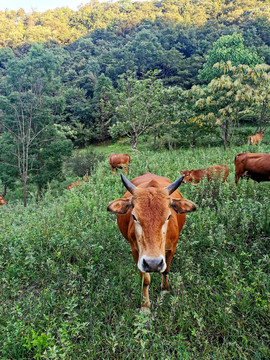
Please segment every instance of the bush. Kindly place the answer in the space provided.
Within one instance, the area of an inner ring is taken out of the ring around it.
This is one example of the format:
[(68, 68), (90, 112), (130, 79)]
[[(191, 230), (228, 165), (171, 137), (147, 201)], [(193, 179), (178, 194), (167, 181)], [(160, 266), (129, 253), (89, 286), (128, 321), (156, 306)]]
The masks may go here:
[(72, 157), (67, 160), (65, 164), (66, 173), (71, 176), (74, 175), (80, 177), (82, 177), (86, 175), (90, 175), (92, 171), (98, 162), (102, 161), (106, 158), (103, 155), (99, 154), (88, 149), (87, 149), (83, 151), (75, 151)]

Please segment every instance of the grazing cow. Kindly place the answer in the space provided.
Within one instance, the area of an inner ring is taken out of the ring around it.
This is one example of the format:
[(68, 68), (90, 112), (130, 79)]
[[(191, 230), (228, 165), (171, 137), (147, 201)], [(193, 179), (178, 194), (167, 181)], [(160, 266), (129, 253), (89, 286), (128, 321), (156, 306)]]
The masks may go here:
[(193, 185), (197, 185), (206, 176), (208, 181), (212, 180), (216, 180), (220, 178), (222, 179), (222, 182), (225, 182), (227, 178), (229, 173), (229, 169), (227, 165), (217, 165), (203, 169), (193, 170), (188, 171), (190, 170), (181, 171), (181, 173), (185, 175), (183, 182), (184, 183), (190, 182)]
[(237, 186), (239, 179), (245, 176), (254, 180), (258, 182), (266, 181), (270, 181), (270, 154), (258, 153), (239, 153), (235, 158), (235, 182)]
[(1, 194), (0, 197), (0, 206), (3, 205), (7, 204), (7, 202), (3, 196)]
[[(79, 180), (77, 181), (72, 183), (68, 185), (68, 190), (72, 190), (73, 188), (80, 187), (81, 185), (81, 181), (83, 180)], [(88, 182), (89, 182), (89, 177), (87, 176), (85, 176), (85, 180), (83, 181)]]
[(264, 131), (261, 131), (259, 132), (254, 135), (248, 137), (248, 145), (250, 145), (259, 144), (262, 140), (263, 134), (264, 136)]
[(130, 161), (131, 159), (129, 154), (112, 154), (109, 158), (109, 162), (111, 167), (111, 171), (112, 175), (113, 173), (114, 168), (117, 175), (118, 168), (123, 169), (126, 174), (127, 174), (127, 170), (128, 166), (130, 169)]
[(173, 183), (167, 178), (155, 175), (148, 172), (143, 175), (136, 178), (130, 181), (121, 173), (121, 178), (127, 190), (122, 198), (113, 201), (108, 205), (107, 210), (113, 213), (117, 214), (117, 220), (118, 226), (122, 234), (130, 244), (133, 258), (140, 272), (141, 280), (144, 273), (142, 309), (150, 310), (150, 303), (148, 289), (150, 282), (150, 272), (158, 272), (162, 273), (162, 280), (161, 289), (169, 292), (169, 283), (167, 277), (172, 259), (175, 253), (180, 231), (185, 223), (186, 213), (196, 210), (196, 205), (189, 200), (183, 199), (180, 193), (177, 189), (183, 180), (183, 176), (178, 179)]

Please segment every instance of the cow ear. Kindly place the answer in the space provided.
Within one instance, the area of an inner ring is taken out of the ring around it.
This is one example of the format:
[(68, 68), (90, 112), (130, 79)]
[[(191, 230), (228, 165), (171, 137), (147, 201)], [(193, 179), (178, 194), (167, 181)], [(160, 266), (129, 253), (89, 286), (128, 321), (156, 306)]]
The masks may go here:
[(195, 211), (197, 208), (196, 204), (191, 201), (190, 200), (181, 198), (182, 199), (172, 199), (171, 202), (170, 206), (179, 214), (183, 214)]
[(126, 214), (132, 206), (131, 201), (130, 199), (118, 199), (109, 203), (107, 207), (107, 211), (117, 214)]

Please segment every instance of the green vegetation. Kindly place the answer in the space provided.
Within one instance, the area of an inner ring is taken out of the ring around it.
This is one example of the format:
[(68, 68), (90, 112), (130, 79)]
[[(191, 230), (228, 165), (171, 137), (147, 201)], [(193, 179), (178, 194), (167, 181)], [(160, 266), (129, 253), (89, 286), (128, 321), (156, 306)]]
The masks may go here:
[[(269, 125), (270, 62), (269, 1), (209, 1), (144, 1), (140, 2), (120, 1), (106, 3), (95, 0), (75, 11), (64, 8), (42, 13), (34, 12), (27, 14), (22, 10), (0, 12), (0, 138), (1, 151), (0, 166), (8, 164), (0, 174), (4, 186), (7, 190), (13, 187), (12, 176), (24, 182), (24, 199), (25, 205), (28, 187), (35, 183), (40, 197), (53, 177), (52, 172), (42, 179), (34, 172), (43, 167), (41, 152), (55, 138), (59, 145), (65, 135), (75, 146), (82, 148), (93, 143), (100, 144), (114, 137), (129, 136), (134, 149), (140, 136), (151, 140), (153, 150), (165, 148), (174, 149), (182, 145), (181, 134), (187, 133), (186, 146), (204, 145), (197, 142), (211, 134), (213, 146), (223, 143), (225, 149), (233, 144), (237, 126), (253, 126), (252, 133)], [(13, 127), (23, 124), (24, 133)], [(68, 144), (60, 153), (68, 155)], [(5, 156), (7, 147), (13, 156)], [(10, 136), (1, 135), (8, 132)], [(56, 173), (61, 175), (60, 168)]]
[[(269, 183), (258, 183), (242, 180), (236, 189), (234, 182), (234, 156), (245, 149), (246, 145), (225, 152), (220, 148), (201, 148), (153, 153), (147, 150), (132, 154), (130, 179), (147, 171), (177, 179), (181, 170), (204, 167), (215, 164), (225, 163), (230, 167), (229, 184), (203, 182), (197, 186), (181, 185), (182, 195), (198, 204), (198, 210), (188, 216), (179, 240), (177, 252), (172, 264), (170, 276), (172, 295), (165, 297), (160, 293), (161, 276), (153, 274), (150, 292), (152, 303), (151, 315), (146, 315), (139, 312), (141, 297), (138, 271), (130, 253), (130, 246), (120, 235), (114, 216), (105, 211), (108, 202), (121, 196), (125, 192), (119, 176), (111, 176), (108, 160), (101, 161), (91, 174), (90, 182), (71, 192), (66, 190), (56, 198), (51, 190), (47, 191), (42, 202), (29, 204), (27, 208), (14, 202), (1, 207), (0, 263), (1, 273), (0, 296), (0, 353), (2, 359), (113, 359), (159, 359), (161, 354), (166, 359), (265, 359), (269, 357), (269, 244), (270, 236)], [(269, 152), (269, 147), (262, 144), (258, 149), (263, 152)]]
[[(132, 1), (101, 2), (93, 0), (75, 12), (66, 8), (26, 14), (24, 10), (0, 12), (0, 191), (10, 203), (0, 207), (0, 302), (0, 359), (186, 359), (251, 359), (262, 360), (270, 358), (269, 339), (269, 247), (270, 234), (269, 183), (241, 180), (237, 188), (234, 184), (234, 156), (241, 152), (270, 152), (269, 112), (270, 108), (270, 51), (269, 0), (220, 0)], [(202, 168), (217, 164), (226, 164), (230, 167), (229, 184), (203, 182), (196, 186), (183, 185), (180, 189), (184, 196), (198, 204), (198, 212), (188, 215), (171, 268), (171, 296), (164, 297), (159, 291), (161, 280), (159, 274), (153, 274), (150, 292), (152, 310), (150, 315), (140, 314), (141, 288), (138, 271), (131, 256), (129, 244), (120, 235), (114, 216), (105, 211), (108, 203), (125, 193), (119, 177), (111, 175), (107, 157), (112, 153), (127, 153), (131, 154), (131, 179), (148, 171), (174, 179), (179, 178), (181, 170)], [(248, 136), (262, 129), (266, 130), (261, 144), (253, 147), (247, 145)], [(89, 182), (81, 181), (81, 186), (68, 192), (67, 185), (89, 174)]]
[(17, 11), (0, 11), (0, 45), (4, 47), (16, 47), (35, 42), (45, 42), (62, 45), (69, 44), (91, 32), (96, 31), (102, 32), (106, 28), (112, 29), (118, 36), (125, 36), (144, 23), (157, 22), (160, 26), (164, 23), (203, 26), (206, 22), (215, 21), (219, 24), (224, 23), (231, 25), (252, 21), (258, 17), (269, 20), (268, 0), (251, 0), (247, 1), (241, 0), (234, 1), (218, 0), (201, 0), (198, 4), (197, 0), (154, 1), (138, 1), (132, 2), (128, 0), (101, 2), (94, 0), (74, 11), (67, 8), (58, 8), (41, 13), (34, 11), (28, 14), (22, 8)]

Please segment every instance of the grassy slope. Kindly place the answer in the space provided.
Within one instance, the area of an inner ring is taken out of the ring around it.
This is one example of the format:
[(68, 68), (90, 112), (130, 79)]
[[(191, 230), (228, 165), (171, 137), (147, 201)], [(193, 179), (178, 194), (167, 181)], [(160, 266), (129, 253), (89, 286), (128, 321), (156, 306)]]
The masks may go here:
[[(121, 196), (125, 192), (118, 177), (110, 175), (108, 160), (100, 164), (89, 182), (71, 193), (66, 190), (62, 196), (56, 199), (49, 192), (42, 203), (24, 209), (19, 205), (1, 206), (0, 265), (2, 280), (0, 286), (0, 354), (2, 359), (29, 359), (43, 357), (49, 359), (157, 359), (161, 358), (168, 359), (265, 359), (269, 357), (269, 246), (270, 234), (269, 184), (241, 181), (237, 189), (234, 185), (234, 156), (244, 148), (235, 148), (225, 153), (221, 148), (154, 153), (145, 151), (132, 156), (130, 179), (147, 171), (177, 179), (180, 169), (197, 168), (220, 163), (226, 164), (230, 167), (229, 185), (203, 183), (197, 187), (186, 185), (181, 187), (182, 195), (198, 204), (198, 211), (187, 216), (187, 222), (180, 236), (177, 253), (172, 264), (170, 276), (172, 295), (164, 298), (160, 292), (160, 275), (153, 274), (150, 292), (152, 303), (152, 314), (147, 317), (138, 311), (141, 298), (138, 272), (131, 256), (129, 246), (120, 235), (113, 215), (106, 212), (106, 206), (108, 202)], [(119, 150), (100, 148), (106, 155)], [(269, 153), (269, 147), (262, 146), (260, 151)]]

